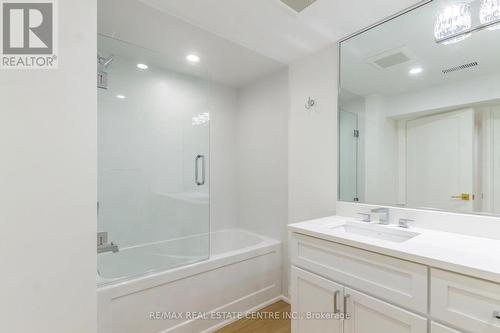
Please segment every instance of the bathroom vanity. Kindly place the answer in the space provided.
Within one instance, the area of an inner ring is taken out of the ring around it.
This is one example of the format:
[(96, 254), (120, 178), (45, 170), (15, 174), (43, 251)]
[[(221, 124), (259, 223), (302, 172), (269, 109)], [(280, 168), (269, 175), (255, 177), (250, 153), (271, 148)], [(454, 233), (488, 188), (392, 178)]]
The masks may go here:
[[(500, 86), (500, 50), (498, 40), (500, 32), (500, 3), (486, 0), (457, 1), (436, 0), (426, 1), (339, 42), (338, 149), (338, 189), (337, 216), (290, 225), (291, 289), (292, 308), (298, 315), (309, 314), (293, 321), (293, 333), (337, 332), (356, 333), (500, 333), (500, 90), (487, 88)], [(338, 317), (331, 320), (313, 316), (318, 313), (333, 313)], [(378, 214), (376, 222), (369, 221)]]
[[(292, 333), (334, 332), (357, 333), (455, 333), (460, 332), (483, 333), (500, 333), (500, 260), (497, 255), (500, 250), (500, 240), (412, 227), (406, 229), (393, 225), (381, 225), (376, 222), (362, 222), (353, 218), (334, 216), (326, 218), (289, 225), (290, 237), (292, 311), (298, 316), (292, 323)], [(318, 314), (330, 314), (330, 319), (326, 319)]]
[(291, 269), (290, 292), (294, 316), (292, 333), (344, 332), (349, 333), (500, 333), (500, 89), (489, 89), (500, 85), (500, 2), (485, 0), (457, 1), (435, 0), (426, 1), (339, 42), (338, 149), (338, 197), (336, 216), (289, 225)]

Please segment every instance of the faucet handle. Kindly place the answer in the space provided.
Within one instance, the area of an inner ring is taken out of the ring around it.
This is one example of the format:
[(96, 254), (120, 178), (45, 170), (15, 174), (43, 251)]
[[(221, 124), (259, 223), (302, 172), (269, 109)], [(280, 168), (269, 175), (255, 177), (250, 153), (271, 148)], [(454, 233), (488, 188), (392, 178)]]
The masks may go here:
[(367, 213), (359, 213), (357, 214), (361, 216), (359, 219), (361, 222), (371, 222), (371, 214)]
[(400, 218), (399, 221), (398, 226), (402, 228), (406, 228), (405, 229), (409, 228), (409, 226), (411, 222), (415, 222), (414, 220), (410, 219)]

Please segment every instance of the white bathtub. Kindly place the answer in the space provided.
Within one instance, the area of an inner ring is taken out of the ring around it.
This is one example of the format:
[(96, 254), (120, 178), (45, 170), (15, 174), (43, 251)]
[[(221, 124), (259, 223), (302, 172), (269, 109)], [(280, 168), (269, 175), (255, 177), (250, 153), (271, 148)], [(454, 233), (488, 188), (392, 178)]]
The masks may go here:
[[(151, 333), (166, 332), (185, 333), (210, 332), (231, 320), (224, 319), (194, 319), (186, 318), (189, 314), (215, 312), (222, 314), (229, 312), (247, 312), (276, 301), (281, 297), (281, 242), (242, 230), (235, 229), (214, 232), (210, 234), (210, 242), (211, 254), (208, 260), (205, 255), (209, 240), (207, 236), (198, 235), (172, 241), (155, 243), (125, 249), (116, 254), (98, 255), (98, 265), (100, 273), (98, 280), (98, 315), (99, 333)], [(164, 319), (164, 313), (183, 312), (182, 318)], [(174, 266), (190, 262), (192, 263), (162, 271), (154, 271), (159, 267)], [(161, 319), (150, 319), (153, 312), (162, 312)]]

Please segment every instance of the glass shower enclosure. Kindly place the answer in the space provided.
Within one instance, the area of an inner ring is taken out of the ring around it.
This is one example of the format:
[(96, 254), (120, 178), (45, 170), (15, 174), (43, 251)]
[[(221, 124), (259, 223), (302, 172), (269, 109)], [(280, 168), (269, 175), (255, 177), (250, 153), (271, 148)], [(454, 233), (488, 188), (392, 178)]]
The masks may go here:
[(169, 269), (209, 258), (209, 140), (210, 134), (209, 81), (203, 78), (200, 67), (193, 66), (181, 68), (175, 65), (177, 60), (131, 44), (107, 37), (98, 36), (98, 235), (97, 239), (98, 261), (98, 283), (102, 284), (161, 270)]

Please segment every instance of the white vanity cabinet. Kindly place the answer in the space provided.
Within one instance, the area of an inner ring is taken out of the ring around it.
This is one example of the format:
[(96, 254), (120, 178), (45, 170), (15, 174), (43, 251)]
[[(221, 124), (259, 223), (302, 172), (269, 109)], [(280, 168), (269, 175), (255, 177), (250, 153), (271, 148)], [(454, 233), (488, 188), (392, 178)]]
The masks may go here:
[(292, 268), (291, 285), (292, 312), (296, 316), (312, 313), (329, 313), (348, 314), (350, 318), (343, 320), (336, 318), (329, 319), (321, 318), (317, 319), (294, 317), (292, 324), (292, 333), (321, 333), (325, 332), (366, 333), (500, 333), (500, 284), (490, 282), (437, 269), (424, 265), (301, 234), (293, 232), (290, 245)]
[[(317, 332), (342, 333), (427, 333), (427, 319), (377, 299), (296, 267), (292, 267), (292, 309), (294, 313), (303, 316), (292, 321), (292, 333), (312, 333)], [(342, 320), (342, 315), (347, 313), (353, 316), (347, 320)], [(325, 315), (330, 317), (321, 317)]]

